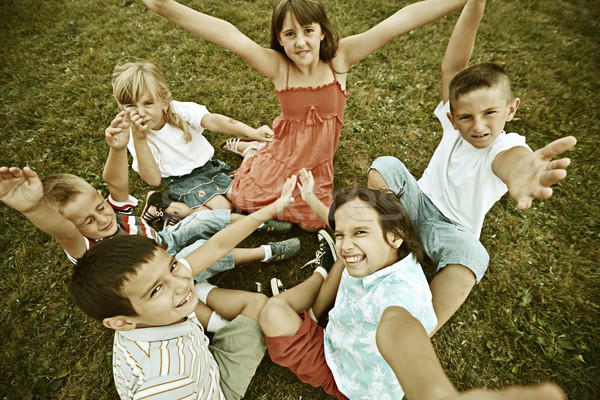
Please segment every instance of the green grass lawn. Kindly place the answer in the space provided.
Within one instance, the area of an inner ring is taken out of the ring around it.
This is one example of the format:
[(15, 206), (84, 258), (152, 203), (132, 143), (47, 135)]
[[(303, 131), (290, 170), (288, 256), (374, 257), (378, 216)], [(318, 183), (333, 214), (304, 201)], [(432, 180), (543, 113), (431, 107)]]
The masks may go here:
[[(561, 136), (576, 135), (579, 144), (568, 155), (573, 161), (567, 179), (556, 186), (552, 200), (536, 203), (528, 212), (518, 212), (512, 199), (504, 198), (488, 213), (481, 239), (491, 255), (489, 271), (459, 311), (432, 340), (445, 370), (459, 389), (533, 383), (550, 380), (563, 387), (570, 400), (600, 399), (598, 299), (600, 165), (598, 161), (600, 68), (600, 7), (597, 0), (489, 0), (474, 53), (472, 62), (494, 61), (506, 66), (522, 105), (507, 130), (525, 134), (534, 150)], [(102, 134), (118, 110), (111, 95), (110, 74), (115, 64), (124, 57), (144, 57), (157, 64), (167, 78), (175, 99), (203, 103), (212, 111), (234, 117), (252, 125), (270, 124), (280, 111), (271, 83), (230, 53), (204, 42), (146, 10), (141, 2), (130, 0), (5, 0), (0, 3), (0, 115), (2, 119), (0, 165), (31, 166), (42, 175), (67, 171), (81, 176), (105, 192), (100, 174), (108, 151)], [(0, 398), (112, 399), (117, 396), (112, 382), (111, 361), (112, 333), (79, 312), (70, 301), (66, 287), (72, 267), (57, 244), (4, 204), (0, 205), (0, 297), (4, 303), (0, 311)], [(335, 184), (339, 188), (365, 184), (369, 161), (380, 155), (392, 154), (403, 160), (416, 177), (421, 174), (442, 134), (432, 112), (439, 100), (439, 65), (458, 12), (398, 39), (350, 70), (348, 80), (349, 98), (341, 142), (335, 161)], [(248, 289), (256, 279), (266, 285), (275, 274), (289, 285), (299, 282), (311, 273), (298, 267), (313, 256), (317, 238), (296, 229), (290, 234), (301, 238), (304, 248), (299, 258), (277, 264), (244, 266), (214, 280), (224, 287)], [(229, 20), (259, 43), (268, 44), (272, 0), (239, 1), (188, 0), (184, 3)], [(343, 36), (360, 32), (387, 17), (410, 1), (354, 0), (326, 0), (331, 19)], [(247, 394), (248, 399), (327, 399), (321, 390), (301, 384), (291, 373), (265, 358)], [(241, 159), (216, 147), (227, 137), (208, 133), (219, 157), (237, 168)], [(149, 189), (132, 173), (132, 191), (141, 200)], [(256, 233), (243, 244), (254, 245), (279, 238)]]

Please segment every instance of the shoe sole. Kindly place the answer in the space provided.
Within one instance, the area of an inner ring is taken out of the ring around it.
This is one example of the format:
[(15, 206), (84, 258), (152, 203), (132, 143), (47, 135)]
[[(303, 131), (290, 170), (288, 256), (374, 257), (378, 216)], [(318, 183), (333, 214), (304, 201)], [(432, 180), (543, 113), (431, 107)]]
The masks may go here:
[[(150, 221), (150, 219), (148, 219), (144, 218), (144, 217), (148, 211), (150, 206), (149, 201), (149, 199), (153, 193), (156, 193), (156, 191), (149, 191), (146, 196), (145, 199), (144, 207), (141, 214), (141, 218), (148, 223), (151, 224), (157, 221)], [(154, 218), (155, 217), (151, 218), (154, 219)]]
[(319, 230), (318, 233), (318, 237), (325, 239), (325, 240), (329, 246), (333, 256), (334, 262), (337, 261), (338, 256), (337, 253), (334, 240), (333, 239), (326, 230)]
[(275, 296), (279, 294), (284, 291), (284, 287), (282, 281), (277, 278), (272, 278), (270, 281), (271, 291), (273, 296)]

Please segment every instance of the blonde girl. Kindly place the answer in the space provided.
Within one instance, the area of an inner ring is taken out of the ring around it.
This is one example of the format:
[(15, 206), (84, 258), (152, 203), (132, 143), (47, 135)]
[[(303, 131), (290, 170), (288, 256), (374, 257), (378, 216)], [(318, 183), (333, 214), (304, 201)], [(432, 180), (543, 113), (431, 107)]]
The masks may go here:
[[(232, 181), (229, 175), (234, 171), (223, 162), (213, 158), (214, 148), (203, 135), (204, 130), (227, 133), (260, 141), (271, 141), (273, 136), (272, 130), (266, 126), (255, 129), (231, 118), (218, 114), (210, 113), (205, 106), (191, 102), (174, 101), (165, 79), (157, 67), (148, 61), (138, 60), (117, 65), (113, 72), (112, 81), (114, 98), (122, 110), (128, 110), (131, 116), (131, 133), (128, 149), (133, 158), (132, 168), (137, 171), (142, 179), (151, 186), (158, 186), (164, 181), (170, 192), (171, 198), (192, 208), (203, 206), (210, 209), (232, 209), (229, 191)], [(170, 199), (166, 196), (155, 196), (157, 211), (152, 215), (157, 216), (160, 209), (169, 205)], [(112, 135), (120, 129), (118, 125), (114, 123)]]

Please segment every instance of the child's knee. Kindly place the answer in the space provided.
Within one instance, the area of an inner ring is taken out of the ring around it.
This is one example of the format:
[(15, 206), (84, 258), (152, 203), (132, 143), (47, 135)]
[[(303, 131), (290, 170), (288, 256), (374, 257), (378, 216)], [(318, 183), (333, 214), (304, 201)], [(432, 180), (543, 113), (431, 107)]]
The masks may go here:
[(247, 317), (257, 321), (259, 319), (259, 315), (263, 306), (267, 303), (268, 297), (261, 293), (252, 293), (248, 292), (248, 298), (247, 303), (243, 310), (242, 310), (241, 314)]
[(289, 307), (285, 301), (276, 296), (267, 299), (265, 303), (262, 307), (259, 313), (258, 320), (260, 326), (263, 331), (265, 330), (269, 331), (271, 326), (276, 326), (281, 319), (281, 316), (285, 314), (289, 309)]
[(379, 171), (375, 169), (370, 169), (368, 173), (368, 180), (367, 184), (368, 188), (375, 190), (385, 190), (389, 189), (387, 183)]

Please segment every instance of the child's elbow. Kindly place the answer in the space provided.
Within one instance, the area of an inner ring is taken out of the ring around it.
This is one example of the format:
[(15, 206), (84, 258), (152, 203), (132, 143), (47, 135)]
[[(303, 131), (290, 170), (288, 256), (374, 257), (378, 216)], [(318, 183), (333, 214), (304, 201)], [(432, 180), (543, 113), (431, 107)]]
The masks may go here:
[(157, 187), (161, 185), (161, 183), (162, 183), (160, 178), (150, 177), (144, 179), (143, 178), (144, 182), (153, 187)]

